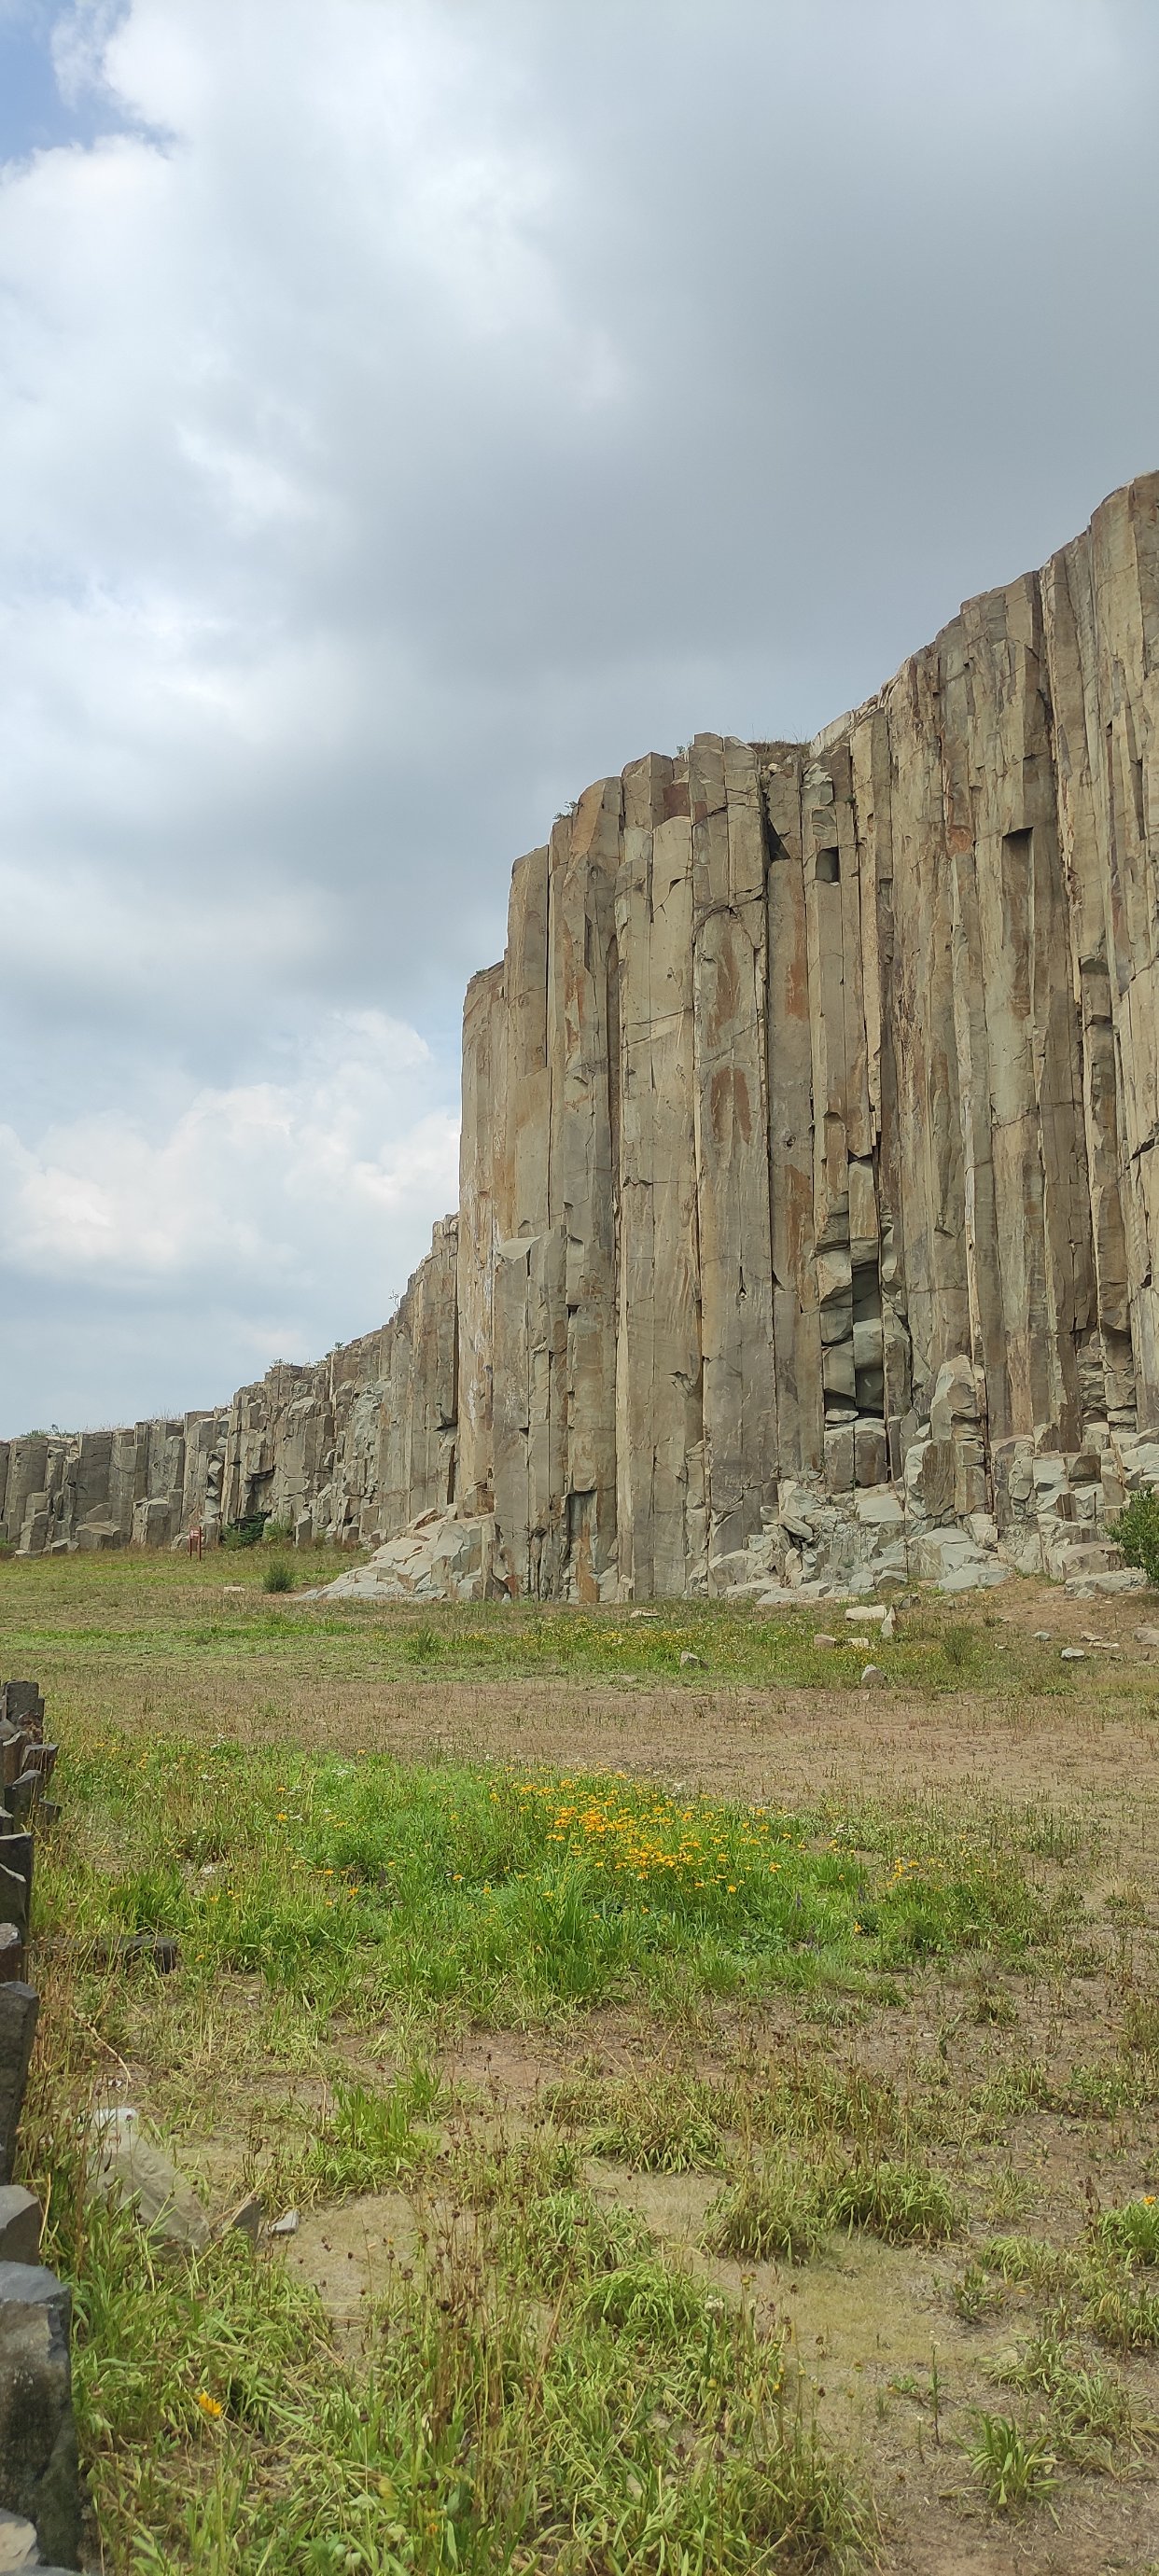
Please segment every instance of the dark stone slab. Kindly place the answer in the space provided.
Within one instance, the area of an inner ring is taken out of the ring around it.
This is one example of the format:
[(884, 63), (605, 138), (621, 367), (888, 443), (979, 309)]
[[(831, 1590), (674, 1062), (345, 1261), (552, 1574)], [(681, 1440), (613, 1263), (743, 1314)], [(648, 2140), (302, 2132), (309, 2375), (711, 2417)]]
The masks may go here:
[(0, 1983), (23, 1979), (25, 1959), (25, 1941), (18, 1925), (0, 1921)]
[(77, 2568), (81, 2530), (81, 2498), (72, 2405), (69, 2336), (72, 2297), (66, 2284), (40, 2265), (5, 2262), (0, 2263), (0, 2504), (33, 2523), (42, 2557), (62, 2568)]
[(30, 1818), (40, 1791), (40, 1774), (34, 1770), (26, 1770), (5, 1789), (5, 1803), (17, 1829), (22, 1828)]
[(8, 1680), (0, 1686), (0, 1719), (5, 1718), (19, 1725), (27, 1725), (30, 1731), (38, 1736), (42, 1734), (45, 1709), (44, 1699), (36, 1682), (27, 1680)]
[(27, 1908), (31, 1903), (34, 1851), (34, 1841), (31, 1832), (24, 1830), (14, 1830), (3, 1838), (2, 1861), (3, 1868), (20, 1876), (24, 1879)]
[(30, 1739), (25, 1730), (9, 1727), (0, 1732), (0, 1776), (5, 1791), (25, 1768)]
[(36, 2027), (39, 2000), (35, 1992), (23, 1982), (11, 1981), (0, 1984), (0, 2183), (11, 2179), (12, 2161)]
[(135, 1934), (99, 1937), (88, 1946), (88, 1954), (94, 1965), (135, 1967), (142, 1964), (152, 1966), (161, 1974), (169, 1974), (178, 1966), (180, 1959), (179, 1945), (174, 1938), (142, 1929)]
[[(28, 1930), (28, 1893), (26, 1879), (21, 1871), (10, 1869), (0, 1860), (0, 1924), (10, 1924), (24, 1939)], [(9, 1843), (14, 1837), (9, 1836), (0, 1843), (0, 1851), (7, 1852)]]
[(21, 2185), (9, 2183), (0, 2185), (0, 2263), (17, 2263), (23, 2266), (38, 2266), (43, 2216), (40, 2200)]

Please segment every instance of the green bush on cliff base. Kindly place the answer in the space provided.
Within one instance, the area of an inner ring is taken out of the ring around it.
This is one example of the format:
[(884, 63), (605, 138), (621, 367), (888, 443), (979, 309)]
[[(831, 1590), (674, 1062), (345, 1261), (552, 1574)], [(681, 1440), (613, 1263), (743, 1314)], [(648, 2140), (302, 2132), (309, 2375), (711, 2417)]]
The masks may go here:
[(1159, 1490), (1148, 1488), (1133, 1495), (1113, 1526), (1113, 1537), (1127, 1565), (1142, 1568), (1149, 1583), (1159, 1589)]

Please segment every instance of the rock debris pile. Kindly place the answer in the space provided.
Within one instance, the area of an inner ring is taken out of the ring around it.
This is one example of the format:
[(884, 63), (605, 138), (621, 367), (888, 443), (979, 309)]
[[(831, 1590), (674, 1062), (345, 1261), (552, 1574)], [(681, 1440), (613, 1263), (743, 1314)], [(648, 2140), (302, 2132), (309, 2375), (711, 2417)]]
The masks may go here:
[(1159, 1477), (1159, 474), (1118, 491), (1045, 569), (973, 601), (875, 697), (806, 745), (699, 737), (677, 758), (650, 756), (590, 788), (514, 871), (505, 957), (470, 985), (465, 1008), (460, 1198), (390, 1325), (311, 1369), (278, 1368), (221, 1414), (112, 1436), (116, 1476), (76, 1442), (57, 1461), (16, 1442), (7, 1461), (9, 1538), (23, 1549), (178, 1536), (192, 1511), (208, 1528), (269, 1510), (302, 1538), (328, 1533), (381, 1546), (364, 1588), (400, 1595), (638, 1598), (735, 1589), (757, 1597), (923, 1576), (955, 1587), (1030, 1568), (1094, 1585), (1120, 1574), (1107, 1523), (1130, 1490)]

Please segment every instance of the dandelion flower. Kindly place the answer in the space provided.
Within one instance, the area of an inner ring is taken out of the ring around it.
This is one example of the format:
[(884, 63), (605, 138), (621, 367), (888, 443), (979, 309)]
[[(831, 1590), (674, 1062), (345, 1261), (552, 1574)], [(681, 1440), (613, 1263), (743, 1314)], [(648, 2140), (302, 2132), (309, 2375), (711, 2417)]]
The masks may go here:
[(223, 2414), (223, 2405), (204, 2390), (197, 2391), (196, 2402), (199, 2408), (206, 2417), (212, 2419), (219, 2419)]

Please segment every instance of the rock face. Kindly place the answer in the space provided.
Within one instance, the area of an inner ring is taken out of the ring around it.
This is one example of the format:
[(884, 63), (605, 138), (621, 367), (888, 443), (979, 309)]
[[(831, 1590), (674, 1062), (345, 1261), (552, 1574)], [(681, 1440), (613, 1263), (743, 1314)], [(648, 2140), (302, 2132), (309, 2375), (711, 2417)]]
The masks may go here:
[(194, 1523), (215, 1532), (219, 1521), (223, 1458), (230, 1413), (226, 1410), (137, 1423), (132, 1429), (65, 1435), (38, 1433), (0, 1445), (0, 1532), (20, 1554), (164, 1544)]
[[(874, 698), (807, 745), (698, 737), (679, 758), (650, 756), (590, 788), (514, 871), (505, 957), (470, 985), (465, 1009), (460, 1200), (390, 1326), (309, 1370), (277, 1369), (196, 1434), (208, 1520), (270, 1507), (303, 1535), (328, 1529), (397, 1547), (379, 1588), (605, 1597), (927, 1575), (949, 1582), (999, 1578), (1009, 1563), (1093, 1575), (1113, 1566), (1102, 1523), (1133, 1485), (1159, 1474), (1159, 475), (1117, 492), (1045, 570), (972, 602)], [(104, 1508), (123, 1536), (152, 1537), (153, 1451), (175, 1435), (156, 1535), (171, 1536), (185, 1509), (189, 1426), (152, 1425), (111, 1441), (107, 1494), (94, 1451), (76, 1443), (73, 1484), (42, 1441), (11, 1444), (6, 1521), (22, 1547), (83, 1541)], [(129, 1438), (140, 1493), (127, 1527), (121, 1452)]]

